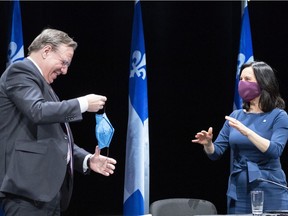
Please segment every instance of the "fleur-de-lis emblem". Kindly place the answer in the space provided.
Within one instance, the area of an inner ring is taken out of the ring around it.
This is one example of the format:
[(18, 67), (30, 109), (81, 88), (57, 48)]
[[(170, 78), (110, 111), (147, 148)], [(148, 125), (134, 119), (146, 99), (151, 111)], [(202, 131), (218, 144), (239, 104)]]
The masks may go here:
[(250, 57), (247, 61), (246, 58), (246, 57), (243, 53), (239, 53), (238, 57), (238, 61), (237, 70), (236, 76), (237, 78), (240, 74), (240, 71), (241, 67), (245, 62), (249, 62), (253, 61), (253, 55), (251, 56)]
[(18, 60), (20, 60), (24, 58), (24, 53), (23, 46), (18, 50), (17, 50), (18, 48), (16, 43), (14, 42), (10, 42), (8, 49), (8, 60), (7, 65), (9, 65), (14, 62)]
[(144, 80), (146, 77), (146, 67), (145, 69), (146, 63), (146, 54), (144, 53), (142, 57), (140, 50), (135, 50), (132, 55), (132, 68), (130, 72), (130, 79), (132, 76), (133, 78), (135, 74), (139, 77), (140, 77), (142, 72), (142, 79)]

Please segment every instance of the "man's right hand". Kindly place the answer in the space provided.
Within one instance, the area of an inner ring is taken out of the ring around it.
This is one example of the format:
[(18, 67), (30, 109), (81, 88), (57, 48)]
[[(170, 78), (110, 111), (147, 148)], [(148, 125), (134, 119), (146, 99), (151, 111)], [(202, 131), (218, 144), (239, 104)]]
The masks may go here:
[(98, 112), (101, 108), (102, 110), (104, 106), (106, 101), (107, 101), (107, 98), (105, 96), (93, 94), (91, 94), (84, 96), (86, 99), (88, 103), (88, 107), (87, 111), (90, 112)]

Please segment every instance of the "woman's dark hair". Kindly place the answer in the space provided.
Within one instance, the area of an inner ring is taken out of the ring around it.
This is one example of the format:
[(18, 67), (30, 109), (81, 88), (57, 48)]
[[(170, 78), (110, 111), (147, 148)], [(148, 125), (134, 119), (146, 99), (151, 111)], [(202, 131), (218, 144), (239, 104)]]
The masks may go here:
[[(254, 61), (249, 63), (243, 64), (240, 70), (240, 76), (244, 68), (251, 67), (252, 67), (253, 70), (258, 84), (261, 90), (260, 98), (259, 101), (259, 105), (260, 109), (264, 112), (268, 112), (273, 110), (275, 108), (285, 109), (285, 103), (280, 94), (278, 81), (276, 77), (275, 72), (268, 64), (262, 61)], [(250, 102), (243, 102), (242, 108), (248, 110), (249, 110), (250, 106)]]

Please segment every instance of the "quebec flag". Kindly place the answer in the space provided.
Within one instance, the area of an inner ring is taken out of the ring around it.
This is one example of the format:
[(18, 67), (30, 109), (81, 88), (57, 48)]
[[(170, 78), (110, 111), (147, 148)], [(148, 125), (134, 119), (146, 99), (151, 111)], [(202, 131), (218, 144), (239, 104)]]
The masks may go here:
[(241, 29), (240, 44), (238, 57), (238, 61), (235, 86), (234, 100), (233, 109), (241, 109), (242, 105), (242, 100), (238, 92), (238, 85), (240, 77), (240, 69), (243, 64), (254, 60), (252, 46), (252, 40), (250, 28), (250, 23), (248, 9), (248, 5), (247, 0), (246, 0), (242, 3), (244, 3), (243, 7), (242, 22)]
[[(250, 23), (248, 9), (248, 5), (247, 0), (242, 1), (242, 20), (241, 27), (240, 44), (238, 58), (235, 87), (234, 97), (233, 110), (240, 109), (242, 108), (242, 99), (239, 95), (238, 90), (238, 85), (240, 78), (240, 72), (241, 66), (245, 63), (250, 62), (254, 60), (252, 46), (252, 40), (250, 27)], [(230, 153), (230, 170), (232, 173), (233, 167), (233, 151), (231, 148)], [(229, 207), (231, 199), (231, 198), (227, 197), (227, 204)]]
[[(14, 0), (12, 1), (11, 20), (10, 37), (10, 41), (8, 47), (8, 53), (6, 67), (7, 67), (12, 63), (18, 60), (23, 60), (24, 58), (23, 35), (22, 37), (22, 22), (21, 15), (20, 4), (19, 0)], [(0, 216), (4, 216), (5, 214), (0, 201)]]
[(23, 38), (22, 31), (22, 22), (21, 15), (20, 4), (19, 0), (13, 0), (12, 3), (11, 25), (10, 34), (10, 41), (8, 47), (8, 55), (6, 67), (7, 67), (12, 63), (19, 60), (23, 60), (24, 56)]
[(146, 58), (143, 29), (141, 8), (140, 1), (135, 1), (132, 34), (130, 66), (129, 87), (129, 112), (127, 132), (126, 151), (124, 197), (123, 216), (137, 216), (144, 215), (149, 213), (149, 179), (150, 175), (149, 152), (149, 142), (148, 119), (148, 108), (147, 87), (146, 64)]

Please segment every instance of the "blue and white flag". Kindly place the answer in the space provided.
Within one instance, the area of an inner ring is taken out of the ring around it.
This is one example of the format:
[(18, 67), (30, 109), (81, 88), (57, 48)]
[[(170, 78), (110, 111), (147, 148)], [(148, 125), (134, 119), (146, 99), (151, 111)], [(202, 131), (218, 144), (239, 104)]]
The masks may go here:
[[(242, 99), (239, 95), (238, 90), (238, 85), (240, 78), (240, 72), (241, 66), (245, 63), (250, 62), (254, 60), (253, 53), (252, 44), (252, 40), (250, 26), (250, 22), (248, 10), (248, 4), (247, 0), (242, 1), (242, 18), (241, 29), (240, 42), (238, 58), (235, 87), (234, 96), (233, 110), (240, 109), (242, 108)], [(230, 170), (232, 173), (233, 167), (233, 151), (231, 148), (230, 153)], [(228, 196), (227, 201), (227, 202), (228, 207), (231, 200)]]
[[(19, 0), (13, 0), (12, 3), (11, 18), (10, 33), (9, 38), (10, 36), (10, 41), (8, 45), (8, 50), (6, 67), (7, 67), (12, 63), (18, 60), (23, 60), (24, 58), (23, 36), (22, 33), (22, 22), (21, 15), (20, 4)], [(0, 216), (4, 216), (5, 214), (0, 201)]]
[(23, 36), (22, 31), (22, 22), (21, 15), (20, 4), (19, 0), (13, 0), (12, 3), (11, 25), (10, 34), (10, 41), (8, 47), (8, 51), (7, 62), (6, 67), (7, 67), (12, 63), (19, 60), (23, 60), (24, 56)]
[(134, 8), (134, 16), (132, 34), (129, 83), (129, 112), (127, 133), (126, 150), (124, 197), (123, 212), (125, 216), (137, 216), (147, 214), (149, 213), (149, 179), (150, 175), (149, 150), (148, 112), (147, 82), (146, 69), (146, 58), (143, 27), (140, 1), (136, 1)]
[(252, 40), (250, 27), (250, 23), (248, 9), (248, 5), (247, 0), (244, 0), (242, 19), (241, 29), (240, 44), (238, 57), (238, 61), (235, 86), (234, 100), (233, 109), (241, 109), (242, 105), (242, 100), (238, 92), (238, 85), (240, 77), (240, 69), (243, 64), (254, 60), (252, 46)]

